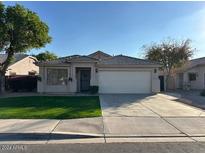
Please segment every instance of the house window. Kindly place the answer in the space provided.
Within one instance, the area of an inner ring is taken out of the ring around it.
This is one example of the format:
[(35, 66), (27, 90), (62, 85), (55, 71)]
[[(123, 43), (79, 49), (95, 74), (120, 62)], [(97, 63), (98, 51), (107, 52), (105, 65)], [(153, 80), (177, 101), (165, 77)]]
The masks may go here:
[(67, 69), (55, 69), (51, 68), (53, 69), (47, 69), (47, 84), (50, 85), (67, 85), (67, 81), (68, 73)]
[(189, 81), (196, 81), (196, 73), (190, 73), (188, 74), (189, 78)]

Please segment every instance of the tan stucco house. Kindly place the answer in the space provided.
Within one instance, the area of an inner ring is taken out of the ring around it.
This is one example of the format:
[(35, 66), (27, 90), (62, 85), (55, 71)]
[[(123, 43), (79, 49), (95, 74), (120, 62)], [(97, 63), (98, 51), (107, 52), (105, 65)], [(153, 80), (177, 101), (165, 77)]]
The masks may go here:
[(157, 63), (152, 61), (141, 59), (136, 58), (123, 55), (112, 56), (100, 51), (98, 51), (89, 55), (74, 55), (65, 57), (50, 61), (42, 62), (38, 62), (37, 64), (39, 67), (39, 74), (41, 79), (38, 83), (38, 92), (68, 93), (83, 92), (88, 90), (90, 86), (95, 85), (99, 86), (99, 93), (154, 93), (159, 92), (160, 88), (159, 87), (158, 68), (161, 66)]
[[(201, 57), (203, 58), (199, 58), (190, 60), (183, 65), (183, 66), (172, 71), (172, 73), (168, 83), (168, 89), (171, 90), (181, 89), (188, 90), (192, 89), (195, 90), (200, 90), (205, 89), (205, 57)], [(162, 81), (165, 81), (166, 76), (163, 75), (163, 72), (160, 72), (160, 77), (164, 76), (164, 80)], [(166, 84), (162, 82), (161, 83), (161, 87), (163, 83), (163, 85), (166, 86)]]
[[(37, 59), (35, 57), (24, 54), (15, 54), (12, 62), (9, 66), (6, 72), (6, 76), (15, 76), (30, 75), (34, 75), (39, 73), (39, 67), (35, 64), (37, 61)], [(5, 60), (7, 56), (6, 54), (0, 54), (0, 63), (3, 63)]]
[(175, 85), (176, 83), (176, 88), (185, 89), (196, 89), (198, 90), (205, 89), (205, 57), (201, 57), (203, 58), (199, 58), (188, 61), (185, 65), (176, 71), (176, 80)]

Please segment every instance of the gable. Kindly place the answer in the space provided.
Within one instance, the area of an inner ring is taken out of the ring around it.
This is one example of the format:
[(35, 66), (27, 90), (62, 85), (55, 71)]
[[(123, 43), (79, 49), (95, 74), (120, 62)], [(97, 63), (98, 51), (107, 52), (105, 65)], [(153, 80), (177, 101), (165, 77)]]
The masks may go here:
[(28, 56), (23, 59), (13, 64), (8, 67), (8, 72), (7, 70), (6, 75), (10, 75), (11, 72), (15, 73), (17, 75), (28, 75), (30, 71), (31, 72), (36, 72), (38, 75), (39, 69), (39, 67), (35, 65), (35, 62), (38, 60), (33, 57), (29, 56)]
[(112, 57), (112, 56), (101, 51), (96, 51), (98, 52), (95, 52), (87, 56), (100, 60), (105, 59)]

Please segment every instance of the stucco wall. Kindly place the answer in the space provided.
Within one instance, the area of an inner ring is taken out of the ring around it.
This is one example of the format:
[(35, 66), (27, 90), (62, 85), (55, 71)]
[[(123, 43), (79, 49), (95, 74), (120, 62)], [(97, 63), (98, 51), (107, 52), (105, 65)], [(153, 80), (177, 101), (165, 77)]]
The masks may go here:
[(189, 83), (188, 74), (191, 73), (195, 73), (197, 74), (196, 79), (196, 81), (192, 81), (190, 82), (191, 86), (191, 89), (204, 89), (205, 87), (205, 81), (204, 77), (205, 71), (205, 66), (200, 66), (193, 68), (185, 72), (184, 73), (184, 83)]
[(155, 69), (152, 69), (152, 91), (153, 93), (157, 93), (160, 92), (160, 86), (159, 73), (159, 69), (157, 69), (156, 68), (157, 72), (154, 72)]
[(19, 61), (8, 67), (8, 71), (6, 73), (7, 76), (12, 74), (12, 72), (15, 72), (17, 76), (18, 75), (28, 75), (29, 72), (36, 71), (38, 75), (39, 71), (39, 67), (34, 64), (35, 60), (34, 59), (30, 57), (27, 57)]

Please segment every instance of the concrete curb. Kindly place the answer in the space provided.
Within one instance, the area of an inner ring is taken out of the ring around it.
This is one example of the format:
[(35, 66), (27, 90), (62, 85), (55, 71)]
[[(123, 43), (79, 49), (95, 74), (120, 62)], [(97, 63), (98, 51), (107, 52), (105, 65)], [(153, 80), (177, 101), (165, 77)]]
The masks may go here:
[(64, 135), (79, 135), (83, 136), (96, 137), (104, 137), (104, 134), (103, 133), (101, 134), (87, 133), (83, 133), (75, 132), (77, 133), (73, 132), (61, 132), (57, 131), (59, 132), (56, 131), (55, 132), (51, 132), (51, 134), (55, 134)]

